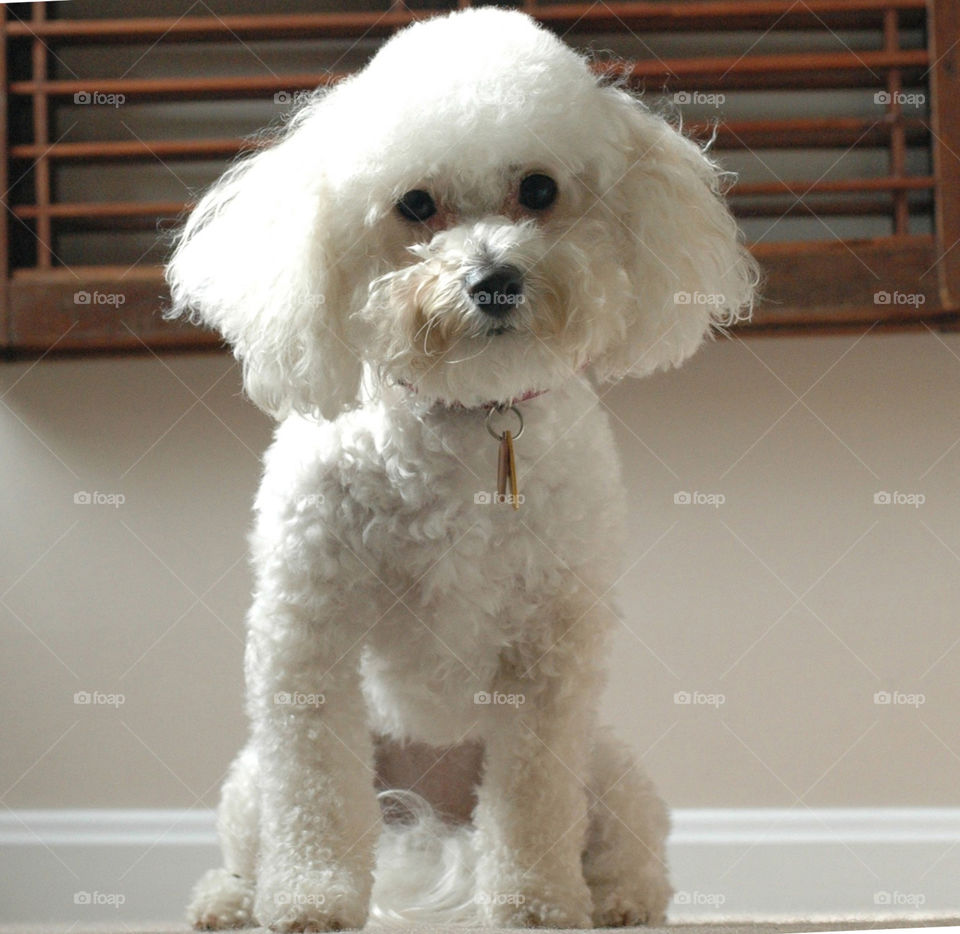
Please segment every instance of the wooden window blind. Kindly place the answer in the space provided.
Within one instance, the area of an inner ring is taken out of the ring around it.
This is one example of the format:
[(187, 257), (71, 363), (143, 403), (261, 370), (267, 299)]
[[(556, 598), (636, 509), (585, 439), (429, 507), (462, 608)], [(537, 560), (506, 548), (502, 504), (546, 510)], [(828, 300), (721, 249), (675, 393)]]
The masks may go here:
[[(960, 9), (955, 0), (712, 0), (576, 3), (516, 3), (572, 44), (591, 51), (595, 68), (643, 90), (647, 101), (683, 121), (686, 133), (713, 140), (716, 157), (740, 176), (729, 196), (766, 275), (763, 301), (747, 332), (850, 330), (880, 321), (882, 327), (955, 326), (960, 318)], [(347, 12), (321, 0), (276, 0), (267, 14), (254, 0), (158, 0), (140, 17), (118, 0), (75, 0), (69, 3), (10, 4), (0, 9), (2, 71), (0, 188), (5, 192), (6, 222), (0, 229), (0, 343), (7, 355), (216, 346), (217, 336), (159, 318), (165, 295), (160, 267), (178, 216), (263, 125), (277, 122), (301, 92), (336, 80), (364, 63), (386, 36), (413, 19), (467, 4), (463, 2), (356, 2)]]

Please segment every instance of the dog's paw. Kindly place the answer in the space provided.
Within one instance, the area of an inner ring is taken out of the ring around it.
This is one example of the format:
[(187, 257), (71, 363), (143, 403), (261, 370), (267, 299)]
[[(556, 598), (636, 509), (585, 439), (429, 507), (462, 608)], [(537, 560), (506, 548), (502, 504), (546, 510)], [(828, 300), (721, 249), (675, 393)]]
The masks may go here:
[(261, 925), (281, 934), (292, 934), (296, 932), (320, 932), (360, 929), (366, 923), (369, 906), (369, 884), (361, 886), (347, 874), (336, 870), (324, 871), (307, 871), (288, 877), (259, 879), (255, 902), (255, 915)]
[(187, 912), (188, 922), (198, 930), (219, 930), (252, 927), (256, 926), (253, 912), (254, 884), (233, 874), (222, 868), (207, 871), (194, 886)]
[(594, 906), (592, 920), (594, 927), (620, 927), (659, 924), (664, 921), (671, 890), (664, 876), (645, 880), (645, 884), (625, 888), (621, 886), (599, 887), (592, 888), (593, 902)]
[(491, 926), (526, 928), (590, 928), (592, 924), (589, 892), (582, 883), (579, 887), (575, 886), (565, 890), (559, 887), (543, 886), (534, 887), (525, 886), (523, 890), (512, 892), (481, 892), (477, 897), (483, 922)]

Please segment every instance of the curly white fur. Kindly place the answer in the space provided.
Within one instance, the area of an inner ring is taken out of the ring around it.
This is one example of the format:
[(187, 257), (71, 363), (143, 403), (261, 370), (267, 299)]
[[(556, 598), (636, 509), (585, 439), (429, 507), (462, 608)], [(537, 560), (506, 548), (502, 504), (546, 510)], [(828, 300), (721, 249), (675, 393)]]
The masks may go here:
[[(270, 146), (234, 166), (202, 200), (187, 223), (168, 269), (174, 309), (220, 330), (241, 360), (249, 397), (280, 420), (256, 503), (254, 600), (249, 614), (246, 674), (251, 737), (225, 784), (219, 816), (225, 866), (200, 880), (189, 913), (197, 927), (221, 928), (258, 922), (280, 932), (360, 927), (372, 917), (573, 928), (661, 920), (670, 892), (664, 860), (667, 812), (640, 769), (595, 723), (610, 590), (619, 573), (624, 508), (611, 431), (584, 370), (601, 380), (679, 365), (717, 324), (748, 314), (757, 274), (721, 196), (721, 174), (699, 149), (624, 90), (597, 82), (585, 60), (521, 13), (486, 8), (417, 23), (390, 40), (361, 73), (311, 98)], [(372, 780), (372, 732), (441, 745), (480, 738), (486, 755), (472, 829), (449, 830), (414, 801), (416, 821), (383, 832)], [(526, 428), (517, 446), (523, 509), (484, 503), (497, 451), (484, 426), (489, 406), (548, 390), (520, 404)], [(494, 324), (466, 290), (472, 276), (506, 264), (523, 275), (523, 300)], [(521, 203), (519, 182), (532, 173), (549, 175), (557, 184), (557, 202), (542, 210)], [(437, 213), (421, 224), (403, 218), (395, 205), (411, 189), (430, 192)], [(514, 699), (508, 703), (476, 703), (483, 693)]]

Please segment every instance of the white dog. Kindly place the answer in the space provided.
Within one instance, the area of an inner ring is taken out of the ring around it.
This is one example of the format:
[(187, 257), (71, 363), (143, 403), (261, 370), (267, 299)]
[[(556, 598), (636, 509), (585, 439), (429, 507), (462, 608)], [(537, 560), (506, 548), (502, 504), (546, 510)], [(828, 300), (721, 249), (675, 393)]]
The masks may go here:
[(624, 90), (597, 80), (586, 60), (521, 13), (485, 8), (416, 23), (387, 42), (362, 72), (309, 98), (272, 145), (239, 162), (207, 193), (186, 224), (168, 271), (173, 310), (220, 330), (242, 362), (246, 393), (280, 423), (266, 459), (252, 540), (256, 592), (248, 620), (246, 676), (251, 734), (225, 785), (218, 819), (225, 865), (200, 880), (190, 912), (195, 926), (217, 928), (259, 923), (280, 932), (362, 927), (374, 903), (388, 911), (392, 884), (376, 858), (381, 819), (371, 774), (372, 734), (439, 745), (482, 740), (485, 761), (469, 838), (475, 921), (510, 926), (587, 927), (662, 920), (670, 892), (663, 856), (668, 814), (641, 769), (595, 726), (610, 589), (619, 576), (624, 506), (610, 427), (589, 382), (678, 365), (700, 345), (712, 326), (748, 314), (757, 273), (721, 196), (722, 175), (700, 150)]

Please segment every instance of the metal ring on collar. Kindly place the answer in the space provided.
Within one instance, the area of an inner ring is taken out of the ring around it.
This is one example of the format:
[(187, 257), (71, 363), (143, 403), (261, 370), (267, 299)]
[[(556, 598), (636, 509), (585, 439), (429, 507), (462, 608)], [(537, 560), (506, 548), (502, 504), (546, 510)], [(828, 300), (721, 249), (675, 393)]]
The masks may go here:
[(494, 414), (502, 414), (509, 411), (513, 413), (517, 418), (519, 422), (519, 426), (516, 432), (512, 436), (513, 440), (519, 439), (523, 432), (524, 428), (524, 422), (523, 417), (517, 406), (502, 404), (490, 408), (485, 420), (485, 426), (492, 437), (499, 441), (503, 440), (503, 433), (497, 433), (491, 426), (491, 420)]

